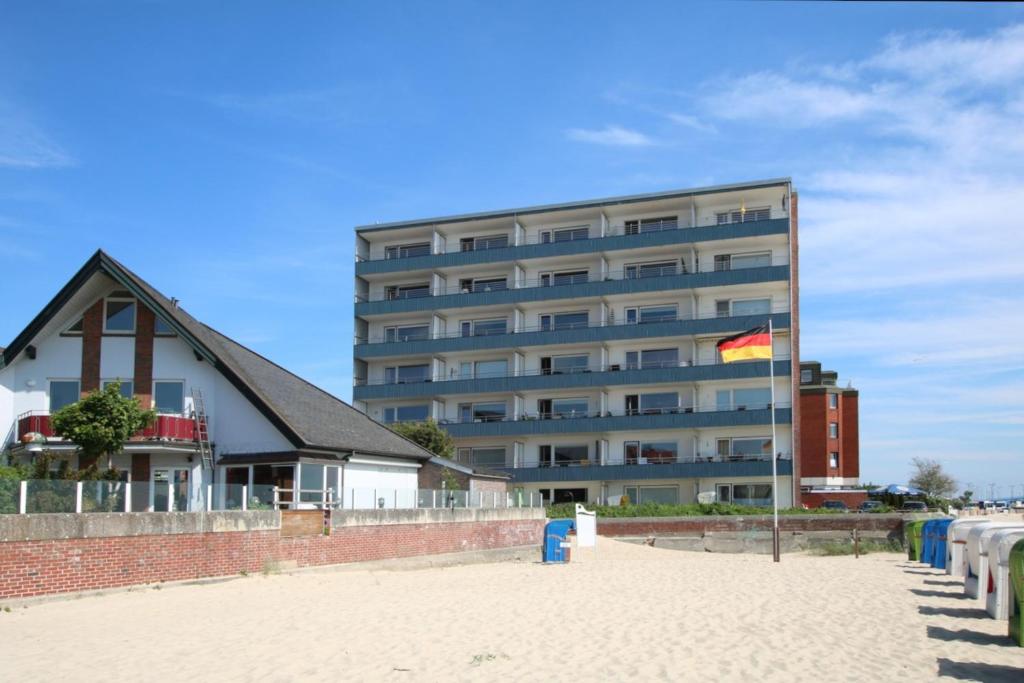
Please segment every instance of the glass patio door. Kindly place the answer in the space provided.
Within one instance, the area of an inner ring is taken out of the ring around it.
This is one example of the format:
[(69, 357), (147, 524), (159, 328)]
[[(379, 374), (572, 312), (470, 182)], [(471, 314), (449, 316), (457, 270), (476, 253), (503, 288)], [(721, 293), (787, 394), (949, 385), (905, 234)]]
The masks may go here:
[(153, 468), (150, 506), (153, 511), (161, 512), (168, 511), (188, 511), (188, 503), (190, 495), (189, 476), (191, 470), (184, 468), (165, 468)]

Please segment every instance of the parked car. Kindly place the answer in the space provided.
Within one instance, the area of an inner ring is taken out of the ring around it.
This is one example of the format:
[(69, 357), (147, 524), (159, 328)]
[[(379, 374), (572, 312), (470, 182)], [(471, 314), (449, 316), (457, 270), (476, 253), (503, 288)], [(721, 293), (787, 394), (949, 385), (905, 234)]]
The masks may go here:
[(845, 502), (837, 500), (827, 500), (822, 503), (821, 508), (824, 509), (846, 512), (849, 511), (848, 507)]
[(928, 508), (926, 503), (922, 501), (905, 501), (900, 511), (903, 512), (927, 512)]
[(1018, 511), (1024, 510), (1024, 500), (1015, 500), (1011, 506), (1011, 509)]
[(865, 500), (859, 505), (858, 510), (860, 512), (870, 512), (881, 508), (885, 505), (881, 501), (871, 500)]
[(995, 512), (1000, 513), (1005, 513), (1009, 512), (1009, 504), (1005, 501), (997, 501), (994, 505)]

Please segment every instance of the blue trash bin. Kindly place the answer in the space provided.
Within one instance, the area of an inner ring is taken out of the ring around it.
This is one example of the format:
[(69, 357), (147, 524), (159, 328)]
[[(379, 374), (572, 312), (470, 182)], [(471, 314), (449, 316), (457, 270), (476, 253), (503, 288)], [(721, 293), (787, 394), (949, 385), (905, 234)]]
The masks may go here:
[(935, 520), (927, 520), (922, 527), (922, 539), (921, 554), (917, 561), (926, 564), (930, 564), (934, 553), (935, 527)]
[(948, 532), (952, 519), (942, 519), (936, 521), (934, 528), (935, 532), (935, 536), (933, 544), (933, 555), (931, 563), (932, 567), (940, 569), (945, 569), (947, 564)]
[(550, 521), (545, 525), (542, 558), (544, 563), (563, 563), (569, 561), (569, 548), (563, 548), (561, 544), (567, 542), (569, 532), (575, 530), (575, 521), (571, 519), (559, 519)]

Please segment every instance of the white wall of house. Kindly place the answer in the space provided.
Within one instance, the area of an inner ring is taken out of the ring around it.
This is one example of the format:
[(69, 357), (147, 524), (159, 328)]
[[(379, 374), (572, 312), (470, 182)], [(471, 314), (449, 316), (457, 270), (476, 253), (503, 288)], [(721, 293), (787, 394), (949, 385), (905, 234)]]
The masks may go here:
[(14, 437), (13, 433), (15, 416), (14, 411), (14, 396), (13, 387), (15, 372), (13, 368), (1, 368), (0, 373), (0, 447)]
[(342, 489), (342, 507), (373, 507), (377, 507), (377, 501), (383, 497), (385, 508), (398, 508), (415, 507), (415, 495), (418, 488), (418, 473), (420, 465), (414, 461), (403, 462), (394, 460), (355, 455), (344, 465)]

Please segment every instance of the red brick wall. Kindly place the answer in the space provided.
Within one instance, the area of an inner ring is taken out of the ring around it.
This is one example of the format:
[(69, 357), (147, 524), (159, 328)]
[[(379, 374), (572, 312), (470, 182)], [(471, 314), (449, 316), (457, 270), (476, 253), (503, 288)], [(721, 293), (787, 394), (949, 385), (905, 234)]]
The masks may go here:
[(841, 444), (841, 477), (859, 477), (859, 414), (858, 395), (850, 393), (841, 395), (839, 399), (841, 408), (840, 438)]
[(168, 581), (259, 572), (269, 563), (292, 561), (302, 567), (541, 544), (544, 519), (524, 520), (342, 527), (333, 529), (331, 536), (281, 537), (279, 530), (215, 533), (179, 534), (9, 542), (0, 544), (0, 600)]
[(851, 510), (856, 508), (867, 499), (867, 495), (866, 491), (861, 490), (857, 491), (839, 491), (805, 492), (803, 495), (803, 501), (808, 507), (813, 508), (819, 507), (827, 500), (836, 500), (844, 502)]
[[(829, 393), (805, 393), (800, 395), (802, 434), (802, 450), (801, 457), (804, 477), (832, 477), (859, 478), (858, 396), (853, 392), (844, 392), (840, 390), (831, 394), (837, 396), (837, 409), (828, 408)], [(839, 424), (839, 439), (830, 439), (828, 429), (831, 422)], [(829, 467), (829, 456), (831, 452), (839, 452), (839, 468)]]
[(139, 302), (136, 307), (137, 313), (134, 355), (134, 395), (137, 396), (143, 409), (149, 409), (152, 403), (153, 362), (154, 346), (155, 317), (153, 312)]
[(104, 306), (104, 300), (100, 299), (87, 309), (83, 317), (82, 353), (80, 386), (82, 395), (98, 389), (100, 385), (100, 369)]
[(828, 477), (828, 442), (827, 437), (828, 429), (827, 410), (827, 395), (823, 393), (814, 393), (800, 395), (802, 444), (801, 450), (802, 472), (802, 477)]

